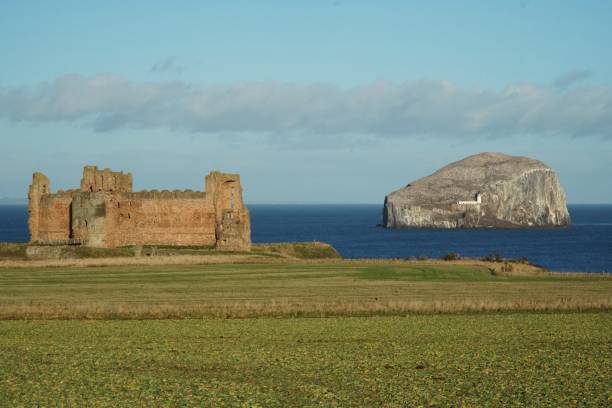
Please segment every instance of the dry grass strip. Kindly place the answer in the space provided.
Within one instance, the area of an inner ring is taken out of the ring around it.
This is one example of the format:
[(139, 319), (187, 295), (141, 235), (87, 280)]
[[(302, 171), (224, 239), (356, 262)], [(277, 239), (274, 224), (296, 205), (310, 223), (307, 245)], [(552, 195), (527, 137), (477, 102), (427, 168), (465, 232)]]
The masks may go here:
[(251, 301), (227, 303), (158, 304), (103, 303), (105, 302), (72, 305), (68, 304), (31, 304), (25, 303), (0, 306), (0, 320), (44, 319), (154, 319), (213, 318), (246, 318), (270, 316), (287, 317), (304, 317), (357, 316), (456, 313), (525, 311), (536, 312), (569, 311), (612, 311), (612, 298), (587, 299), (576, 297), (562, 297), (515, 299), (504, 300), (486, 298), (466, 298), (443, 300), (394, 300), (327, 302), (297, 302), (282, 299), (264, 303)]

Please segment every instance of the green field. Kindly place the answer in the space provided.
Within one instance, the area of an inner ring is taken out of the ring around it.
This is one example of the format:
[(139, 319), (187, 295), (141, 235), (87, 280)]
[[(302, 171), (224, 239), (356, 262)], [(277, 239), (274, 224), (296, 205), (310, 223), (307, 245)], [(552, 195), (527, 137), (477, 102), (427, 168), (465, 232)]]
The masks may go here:
[[(609, 406), (612, 402), (612, 277), (605, 275), (548, 273), (526, 264), (508, 264), (473, 261), (366, 261), (278, 259), (267, 252), (262, 255), (207, 255), (190, 258), (112, 259), (64, 261), (10, 261), (0, 265), (0, 406), (375, 406), (398, 407), (427, 406)], [(159, 262), (183, 262), (187, 264), (163, 265)]]
[(329, 261), (325, 263), (218, 264), (204, 265), (140, 265), (89, 267), (38, 267), (0, 268), (0, 319), (35, 318), (152, 318), (361, 315), (402, 314), (409, 312), (452, 312), (514, 310), (610, 310), (612, 306), (612, 279), (608, 276), (531, 273), (512, 275), (499, 275), (483, 263), (460, 263), (366, 262)]
[(546, 313), (388, 316), (382, 317), (291, 318), (91, 321), (0, 321), (0, 398), (5, 406), (253, 406), (276, 407), (299, 406), (380, 406), (395, 407), (418, 406), (528, 406), (610, 406), (612, 399), (612, 313)]

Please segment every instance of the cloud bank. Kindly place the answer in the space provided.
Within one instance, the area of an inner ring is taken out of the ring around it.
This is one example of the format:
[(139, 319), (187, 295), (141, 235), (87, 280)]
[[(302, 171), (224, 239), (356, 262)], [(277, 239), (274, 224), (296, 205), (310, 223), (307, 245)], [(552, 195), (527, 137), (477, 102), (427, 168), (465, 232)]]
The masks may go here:
[(531, 83), (511, 84), (500, 90), (485, 90), (458, 86), (446, 81), (424, 80), (401, 83), (378, 82), (346, 89), (326, 84), (301, 85), (276, 82), (248, 82), (225, 85), (205, 86), (179, 82), (136, 82), (116, 75), (100, 75), (94, 76), (66, 75), (52, 81), (29, 87), (0, 87), (0, 117), (13, 121), (39, 123), (62, 121), (72, 121), (89, 126), (99, 132), (108, 132), (125, 127), (145, 129), (162, 128), (204, 133), (235, 132), (299, 135), (336, 135), (359, 134), (381, 137), (408, 137), (422, 135), (440, 136), (503, 137), (519, 134), (553, 134), (557, 135), (612, 138), (612, 88), (605, 86), (568, 86), (579, 79), (574, 75), (555, 85), (539, 85)]

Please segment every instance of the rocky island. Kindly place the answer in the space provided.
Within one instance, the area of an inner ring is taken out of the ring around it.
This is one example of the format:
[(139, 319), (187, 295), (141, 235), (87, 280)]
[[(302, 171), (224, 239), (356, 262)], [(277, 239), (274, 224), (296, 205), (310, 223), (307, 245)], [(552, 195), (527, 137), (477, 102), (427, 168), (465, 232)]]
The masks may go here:
[(450, 164), (430, 175), (410, 183), (405, 187), (391, 193), (385, 197), (383, 213), (383, 226), (390, 228), (412, 227), (423, 228), (532, 227), (565, 226), (570, 224), (570, 217), (567, 209), (565, 193), (554, 170), (540, 161), (525, 157), (511, 156), (499, 153), (480, 153)]

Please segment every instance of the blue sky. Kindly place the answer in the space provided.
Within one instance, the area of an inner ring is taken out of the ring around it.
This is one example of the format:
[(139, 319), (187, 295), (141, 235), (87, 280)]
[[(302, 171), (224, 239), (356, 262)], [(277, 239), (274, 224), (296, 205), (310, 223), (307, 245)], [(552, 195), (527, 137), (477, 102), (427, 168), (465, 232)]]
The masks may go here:
[(382, 203), (385, 194), (432, 172), (447, 163), (481, 151), (498, 151), (537, 158), (557, 169), (570, 203), (612, 202), (611, 170), (612, 148), (612, 2), (600, 1), (398, 2), (327, 1), (161, 2), (149, 1), (51, 2), (5, 1), (0, 6), (0, 197), (24, 197), (32, 172), (39, 169), (51, 178), (54, 189), (77, 187), (84, 163), (133, 172), (137, 189), (203, 188), (203, 176), (212, 169), (242, 173), (247, 202), (351, 202)]

